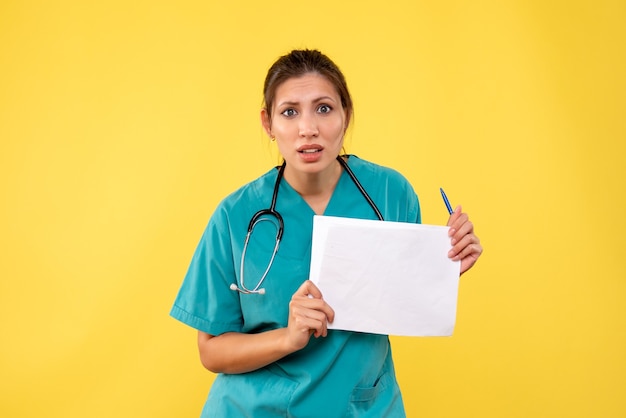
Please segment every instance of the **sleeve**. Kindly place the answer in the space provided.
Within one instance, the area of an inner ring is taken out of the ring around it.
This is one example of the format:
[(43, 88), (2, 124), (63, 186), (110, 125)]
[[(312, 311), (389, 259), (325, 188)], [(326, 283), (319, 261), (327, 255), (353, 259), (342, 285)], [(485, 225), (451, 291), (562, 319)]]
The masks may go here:
[(235, 282), (236, 276), (228, 215), (224, 208), (220, 206), (211, 219), (196, 249), (186, 275), (170, 312), (172, 317), (194, 328), (212, 335), (219, 335), (226, 332), (241, 332), (243, 319), (238, 292), (230, 291), (230, 284)]
[(418, 197), (410, 182), (401, 173), (394, 169), (386, 167), (360, 159), (356, 156), (350, 156), (355, 158), (353, 162), (355, 169), (359, 170), (358, 176), (361, 180), (371, 195), (379, 209), (383, 212), (385, 220), (390, 221), (414, 223), (422, 223), (420, 206)]
[(419, 201), (417, 195), (411, 185), (407, 181), (406, 186), (405, 196), (406, 206), (406, 216), (407, 222), (416, 223), (421, 224), (421, 213)]
[(410, 210), (411, 216), (410, 214), (410, 219), (414, 220), (414, 222), (420, 224), (422, 223), (421, 214), (421, 210), (418, 196), (410, 184), (409, 185), (410, 190), (409, 192)]
[(386, 196), (385, 201), (389, 216), (385, 219), (403, 222), (416, 223), (421, 223), (421, 211), (418, 197), (414, 189), (408, 180), (401, 174), (394, 170), (389, 170), (387, 179)]

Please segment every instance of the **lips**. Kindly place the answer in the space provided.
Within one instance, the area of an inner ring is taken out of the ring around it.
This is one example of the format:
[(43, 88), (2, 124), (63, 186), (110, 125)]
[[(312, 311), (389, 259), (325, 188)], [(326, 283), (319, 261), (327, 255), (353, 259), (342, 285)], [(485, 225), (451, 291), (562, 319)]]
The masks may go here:
[(304, 145), (297, 149), (297, 152), (304, 154), (313, 154), (319, 152), (321, 152), (323, 148), (319, 145), (312, 144), (310, 145)]
[(318, 161), (322, 158), (324, 148), (320, 145), (316, 144), (307, 144), (300, 147), (296, 150), (300, 157), (301, 161), (308, 163), (314, 163)]

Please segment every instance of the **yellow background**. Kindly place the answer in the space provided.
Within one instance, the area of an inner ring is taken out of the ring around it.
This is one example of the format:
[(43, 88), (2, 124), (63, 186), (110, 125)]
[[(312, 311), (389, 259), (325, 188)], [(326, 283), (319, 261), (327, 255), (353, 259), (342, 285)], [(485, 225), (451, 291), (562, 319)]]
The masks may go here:
[(437, 188), (443, 186), (454, 204), (464, 204), (486, 249), (477, 267), (462, 278), (455, 336), (438, 339), (392, 338), (396, 363), (409, 417), (626, 417), (626, 277), (624, 263), (626, 153), (626, 1), (471, 1), (435, 2), (393, 1), (240, 2), (212, 1), (2, 1), (0, 9), (0, 417), (197, 417), (213, 378), (198, 362), (194, 331), (167, 316), (202, 230), (219, 199), (277, 163), (278, 155), (263, 133), (258, 118), (264, 74), (274, 59), (296, 47), (319, 48), (333, 58), (345, 72), (356, 103), (355, 123), (346, 141), (347, 151), (402, 171), (419, 191), (425, 223), (444, 224), (447, 216)]

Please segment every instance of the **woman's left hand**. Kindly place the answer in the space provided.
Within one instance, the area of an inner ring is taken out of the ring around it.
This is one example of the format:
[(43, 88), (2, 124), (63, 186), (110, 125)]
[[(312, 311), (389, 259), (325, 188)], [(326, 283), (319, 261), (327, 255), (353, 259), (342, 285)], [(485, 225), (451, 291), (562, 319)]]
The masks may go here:
[(462, 274), (471, 268), (479, 258), (483, 251), (479, 238), (474, 234), (474, 227), (467, 214), (462, 212), (461, 206), (457, 206), (446, 224), (450, 227), (449, 234), (453, 248), (449, 251), (448, 255), (452, 260), (461, 262), (460, 274)]

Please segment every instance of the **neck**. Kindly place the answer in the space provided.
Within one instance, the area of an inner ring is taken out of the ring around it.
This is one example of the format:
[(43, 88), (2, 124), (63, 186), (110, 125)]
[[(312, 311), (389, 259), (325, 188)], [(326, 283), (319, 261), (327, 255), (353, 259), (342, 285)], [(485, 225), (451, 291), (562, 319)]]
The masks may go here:
[(292, 171), (289, 165), (285, 166), (284, 178), (302, 197), (311, 207), (316, 214), (322, 214), (324, 211), (337, 184), (343, 169), (337, 160), (336, 162), (323, 171), (315, 173), (311, 173)]

